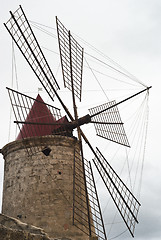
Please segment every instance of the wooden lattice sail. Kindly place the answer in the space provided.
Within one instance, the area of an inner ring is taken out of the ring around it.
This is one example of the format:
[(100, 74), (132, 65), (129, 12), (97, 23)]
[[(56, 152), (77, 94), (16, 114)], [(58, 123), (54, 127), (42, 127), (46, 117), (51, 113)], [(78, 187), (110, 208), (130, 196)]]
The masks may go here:
[[(36, 136), (38, 133), (43, 139), (43, 135), (63, 135), (73, 137), (72, 133), (74, 129), (77, 129), (79, 146), (79, 151), (75, 151), (73, 171), (73, 225), (77, 226), (82, 231), (90, 236), (98, 236), (99, 239), (105, 240), (107, 239), (100, 206), (92, 169), (91, 164), (84, 158), (84, 154), (83, 140), (87, 144), (94, 156), (94, 163), (102, 179), (125, 223), (132, 236), (134, 236), (135, 223), (138, 223), (137, 217), (140, 205), (138, 201), (109, 164), (98, 149), (95, 151), (92, 145), (88, 140), (81, 128), (82, 124), (94, 123), (96, 130), (96, 134), (101, 137), (119, 144), (129, 147), (129, 144), (117, 106), (122, 103), (152, 88), (148, 87), (137, 93), (117, 103), (112, 101), (90, 109), (88, 114), (79, 118), (76, 100), (77, 97), (81, 102), (82, 90), (83, 56), (84, 50), (58, 18), (56, 16), (58, 39), (64, 84), (72, 93), (74, 116), (72, 115), (58, 93), (59, 86), (41, 49), (30, 25), (21, 6), (14, 13), (10, 12), (11, 16), (5, 26), (24, 57), (48, 94), (53, 102), (55, 96), (60, 103), (66, 114), (62, 119), (60, 109), (44, 103), (39, 95), (36, 100), (10, 89), (8, 89), (12, 106), (15, 114), (16, 122), (20, 129), (22, 138), (25, 142), (26, 137)], [(41, 149), (36, 149), (36, 146), (28, 146), (29, 156), (41, 150), (47, 156), (51, 153), (47, 145), (45, 150)]]

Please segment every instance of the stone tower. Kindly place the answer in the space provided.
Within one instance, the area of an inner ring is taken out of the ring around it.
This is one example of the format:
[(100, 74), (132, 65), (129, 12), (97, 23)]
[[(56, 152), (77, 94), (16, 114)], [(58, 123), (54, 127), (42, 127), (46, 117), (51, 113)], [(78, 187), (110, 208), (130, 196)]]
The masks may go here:
[[(4, 185), (3, 194), (2, 213), (15, 218), (19, 218), (24, 222), (43, 228), (47, 232), (50, 237), (67, 237), (75, 240), (79, 239), (84, 240), (90, 238), (85, 235), (77, 228), (73, 224), (72, 215), (73, 217), (73, 164), (75, 152), (79, 147), (77, 140), (71, 137), (59, 136), (44, 136), (46, 144), (50, 147), (51, 151), (50, 156), (45, 156), (41, 151), (32, 157), (28, 157), (22, 140), (18, 140), (10, 143), (3, 147), (2, 152), (4, 156), (5, 162)], [(33, 140), (38, 145), (42, 144), (41, 137), (34, 137), (34, 139), (30, 138), (30, 144)]]
[[(29, 136), (22, 140), (19, 136), (17, 140), (4, 146), (1, 150), (5, 160), (3, 197), (2, 208), (2, 213), (15, 218), (19, 218), (22, 222), (43, 228), (48, 235), (53, 238), (66, 238), (74, 240), (87, 240), (89, 237), (73, 225), (73, 186), (74, 164), (74, 158), (80, 159), (79, 152), (79, 145), (77, 139), (73, 137), (58, 135), (48, 135), (42, 136), (44, 133), (39, 136)], [(26, 149), (33, 145), (44, 149), (47, 145), (51, 151), (47, 157), (41, 150), (32, 156), (28, 156)]]

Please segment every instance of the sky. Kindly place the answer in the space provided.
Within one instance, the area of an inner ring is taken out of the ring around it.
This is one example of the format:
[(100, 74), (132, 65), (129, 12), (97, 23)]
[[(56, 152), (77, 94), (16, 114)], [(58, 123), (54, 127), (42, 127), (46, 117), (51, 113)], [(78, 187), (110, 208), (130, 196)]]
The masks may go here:
[[(77, 36), (90, 44), (133, 74), (147, 86), (152, 86), (149, 98), (149, 111), (147, 141), (142, 184), (141, 199), (141, 207), (139, 217), (139, 222), (135, 232), (135, 239), (140, 240), (160, 240), (161, 232), (161, 210), (160, 206), (161, 198), (161, 163), (160, 138), (161, 130), (160, 119), (161, 115), (160, 106), (161, 98), (160, 89), (161, 85), (160, 81), (161, 71), (160, 65), (161, 61), (161, 33), (160, 29), (161, 21), (161, 0), (102, 0), (98, 1), (94, 0), (83, 0), (79, 1), (75, 0), (62, 1), (50, 0), (43, 1), (41, 0), (29, 1), (7, 0), (1, 1), (0, 16), (0, 71), (1, 75), (0, 84), (0, 108), (1, 112), (0, 125), (0, 149), (9, 142), (15, 140), (15, 130), (12, 116), (11, 127), (10, 124), (10, 104), (6, 89), (5, 87), (16, 86), (16, 80), (12, 85), (12, 59), (11, 54), (12, 42), (3, 24), (9, 19), (9, 11), (15, 11), (18, 7), (21, 4), (29, 20), (34, 22), (43, 24), (55, 28), (55, 15)], [(17, 58), (19, 89), (34, 96), (40, 84), (31, 81), (34, 76), (29, 69), (15, 48)], [(102, 100), (95, 97), (95, 95), (89, 99), (91, 93), (98, 86), (84, 81), (84, 90), (88, 90), (88, 98), (84, 97), (88, 107), (92, 103), (94, 105)], [(0, 204), (1, 206), (2, 193), (3, 171), (4, 163), (2, 155), (0, 157)], [(101, 83), (104, 89), (108, 89), (108, 81), (104, 82), (107, 76), (102, 76)], [(115, 239), (131, 239), (130, 235), (126, 232)], [(58, 66), (49, 54), (49, 58), (50, 62), (53, 66), (55, 73)], [(109, 239), (116, 235), (112, 232)], [(113, 94), (107, 92), (113, 99)], [(48, 42), (42, 41), (43, 46)], [(103, 71), (101, 66), (99, 71)], [(60, 80), (60, 76), (58, 73), (58, 79)], [(92, 75), (88, 75), (88, 80)], [(42, 91), (42, 96), (46, 96)], [(118, 235), (123, 230), (119, 230)], [(52, 43), (56, 44), (55, 39)], [(40, 32), (40, 41), (42, 37)], [(89, 46), (85, 44), (84, 48)]]

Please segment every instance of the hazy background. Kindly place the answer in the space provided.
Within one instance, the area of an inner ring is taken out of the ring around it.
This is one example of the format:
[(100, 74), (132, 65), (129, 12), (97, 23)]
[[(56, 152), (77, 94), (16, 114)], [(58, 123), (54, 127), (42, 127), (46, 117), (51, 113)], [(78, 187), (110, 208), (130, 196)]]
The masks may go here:
[[(29, 20), (55, 27), (55, 16), (59, 17), (61, 21), (77, 35), (90, 43), (120, 64), (140, 79), (147, 85), (152, 85), (153, 87), (150, 92), (150, 100), (149, 104), (150, 114), (149, 121), (148, 136), (144, 169), (142, 193), (141, 201), (142, 205), (139, 218), (139, 225), (137, 226), (135, 235), (137, 240), (160, 240), (161, 236), (161, 209), (160, 205), (161, 199), (161, 178), (160, 174), (161, 170), (161, 157), (160, 144), (161, 124), (160, 126), (161, 112), (160, 108), (161, 98), (160, 90), (161, 84), (161, 32), (160, 28), (161, 24), (161, 0), (102, 0), (98, 1), (86, 0), (77, 1), (71, 0), (66, 1), (46, 0), (47, 1), (37, 0), (33, 1), (1, 0), (0, 17), (0, 98), (0, 149), (10, 141), (14, 140), (14, 133), (9, 137), (10, 104), (6, 90), (6, 86), (11, 86), (12, 79), (11, 40), (3, 24), (10, 18), (9, 12), (10, 10), (14, 12), (18, 7), (21, 4)], [(3, 174), (3, 159), (1, 154), (0, 159), (0, 204), (1, 206)], [(131, 239), (129, 234), (124, 234), (116, 239)]]

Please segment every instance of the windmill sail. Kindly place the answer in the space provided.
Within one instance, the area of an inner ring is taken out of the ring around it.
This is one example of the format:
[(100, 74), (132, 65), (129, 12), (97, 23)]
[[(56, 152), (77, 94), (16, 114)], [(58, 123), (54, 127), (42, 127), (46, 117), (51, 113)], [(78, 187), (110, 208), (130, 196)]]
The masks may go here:
[(135, 224), (138, 223), (137, 217), (140, 205), (138, 201), (127, 187), (113, 169), (101, 153), (97, 147), (97, 149), (96, 156), (94, 160), (93, 160), (96, 167), (112, 198), (124, 221), (128, 228), (132, 236), (134, 236)]
[(42, 51), (33, 32), (21, 6), (13, 13), (11, 12), (10, 11), (11, 17), (7, 22), (8, 23), (4, 24), (18, 47), (25, 58), (36, 75), (41, 83), (53, 101), (55, 94), (55, 93), (59, 88), (59, 86), (52, 72)]
[[(81, 102), (82, 82), (83, 61), (83, 49), (70, 33), (59, 20), (56, 16), (56, 18), (57, 27), (59, 46), (60, 53), (62, 68), (62, 70), (64, 82), (65, 87), (72, 91), (72, 87), (74, 90), (74, 93), (78, 98)], [(73, 87), (72, 86), (73, 83)]]
[[(31, 137), (37, 136), (42, 137), (41, 141), (43, 142), (43, 136), (47, 135), (51, 135), (53, 130), (59, 127), (59, 123), (63, 122), (64, 118), (61, 118), (61, 116), (60, 109), (54, 107), (48, 104), (44, 103), (39, 94), (36, 99), (30, 97), (24, 94), (18, 92), (11, 89), (7, 88), (14, 113), (20, 132), (18, 136), (17, 135), (17, 140), (21, 139), (25, 140), (24, 141), (25, 146), (28, 146), (27, 148), (28, 155), (32, 155), (42, 150), (43, 149), (41, 149), (35, 145), (34, 146), (30, 146), (29, 147), (28, 142), (25, 141), (26, 138)], [(55, 123), (57, 125), (51, 125)], [(31, 124), (26, 124), (25, 123), (29, 123)], [(24, 125), (21, 124), (23, 123), (25, 124)]]
[[(112, 101), (90, 109), (89, 110), (91, 117), (91, 122), (93, 122), (96, 130), (97, 135), (101, 137), (120, 144), (129, 147), (129, 143), (124, 129), (118, 109), (118, 108), (116, 105), (116, 101)], [(102, 110), (103, 112), (99, 114)], [(98, 116), (97, 114), (98, 112)]]
[[(100, 238), (98, 239), (107, 240), (102, 216), (99, 202), (96, 188), (92, 170), (90, 162), (88, 162), (85, 158), (84, 161), (84, 167), (85, 171), (83, 169), (83, 164), (80, 158), (80, 153), (75, 151), (74, 168), (74, 175), (73, 186), (74, 184), (73, 193), (73, 224), (79, 228), (82, 231), (88, 235), (94, 236), (98, 236)], [(88, 213), (88, 206), (89, 205), (89, 216)], [(86, 193), (88, 194), (88, 198), (87, 198), (86, 197)], [(88, 204), (87, 203), (87, 199), (88, 199), (89, 204)], [(85, 172), (85, 180), (84, 177), (84, 172)], [(86, 185), (85, 183), (86, 180)]]
[(98, 239), (107, 240), (95, 184), (92, 171), (91, 165), (83, 156), (82, 138), (84, 139), (95, 156), (94, 163), (120, 213), (132, 236), (134, 235), (135, 224), (138, 223), (137, 217), (140, 204), (106, 160), (99, 150), (95, 151), (83, 132), (80, 128), (83, 124), (93, 122), (95, 126), (97, 135), (101, 137), (120, 144), (129, 147), (129, 144), (120, 115), (118, 110), (117, 105), (145, 91), (149, 90), (150, 87), (139, 92), (118, 103), (114, 101), (89, 109), (90, 114), (78, 119), (77, 108), (75, 101), (75, 95), (81, 102), (82, 88), (83, 56), (83, 49), (59, 20), (56, 17), (59, 46), (63, 77), (65, 87), (72, 91), (74, 114), (74, 118), (59, 96), (57, 91), (59, 88), (58, 84), (48, 64), (32, 30), (21, 6), (14, 13), (10, 12), (11, 18), (4, 24), (10, 34), (25, 58), (43, 86), (53, 101), (55, 94), (69, 118), (71, 120), (70, 124), (66, 118), (61, 118), (60, 109), (44, 103), (40, 97), (34, 99), (11, 89), (8, 89), (9, 94), (14, 113), (21, 133), (18, 137), (18, 139), (22, 138), (29, 155), (31, 156), (36, 153), (43, 150), (35, 144), (30, 145), (29, 141), (25, 140), (29, 137), (33, 137), (34, 143), (34, 136), (39, 136), (43, 147), (44, 146), (43, 137), (47, 134), (71, 134), (72, 130), (77, 128), (78, 132), (78, 139), (80, 143), (80, 152), (75, 152), (73, 175), (73, 224), (79, 228), (89, 236), (98, 236)]

